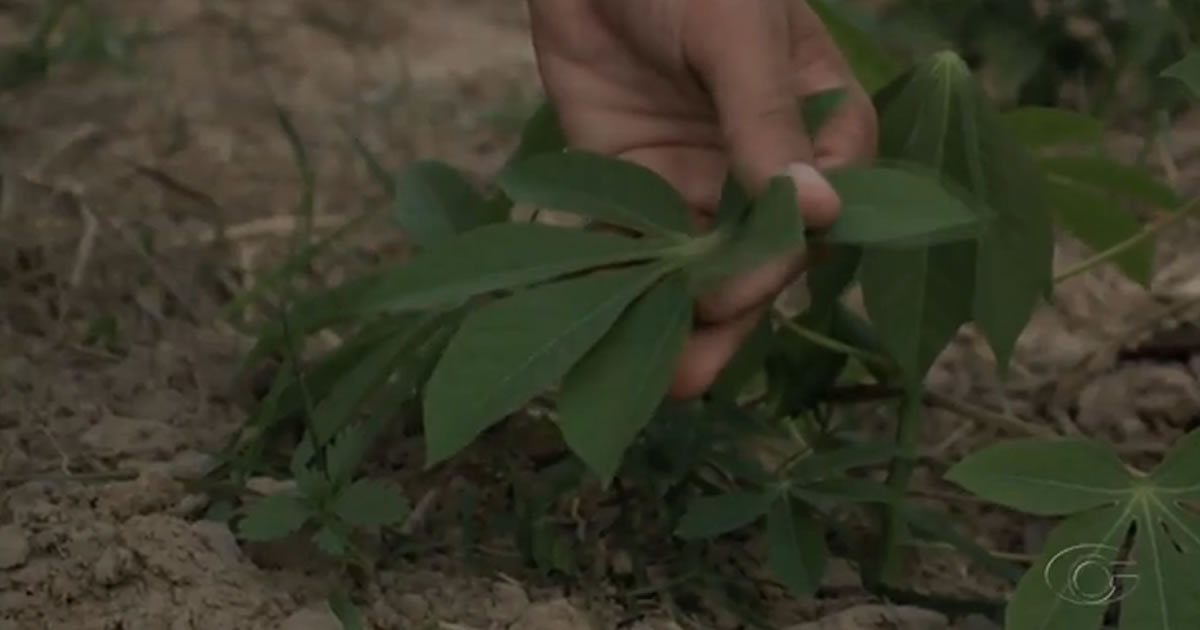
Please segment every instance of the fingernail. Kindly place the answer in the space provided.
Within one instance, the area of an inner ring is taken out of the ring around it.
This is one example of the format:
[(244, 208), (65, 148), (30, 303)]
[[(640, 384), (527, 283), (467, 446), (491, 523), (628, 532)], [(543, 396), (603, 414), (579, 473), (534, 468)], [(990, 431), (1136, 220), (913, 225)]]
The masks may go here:
[(797, 188), (797, 194), (805, 198), (824, 193), (835, 196), (835, 193), (824, 176), (818, 170), (808, 163), (793, 163), (787, 167), (786, 172), (792, 179)]
[(822, 174), (809, 163), (793, 163), (787, 167), (786, 172), (796, 187), (797, 202), (806, 222), (813, 227), (822, 227), (831, 224), (839, 212), (840, 204), (836, 192)]

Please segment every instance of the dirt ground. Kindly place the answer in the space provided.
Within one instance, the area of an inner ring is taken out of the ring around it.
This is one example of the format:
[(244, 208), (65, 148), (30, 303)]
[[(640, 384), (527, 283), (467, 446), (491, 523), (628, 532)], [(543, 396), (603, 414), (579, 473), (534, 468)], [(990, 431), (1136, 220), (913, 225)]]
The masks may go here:
[[(218, 320), (221, 305), (270, 266), (288, 235), (303, 186), (271, 102), (287, 105), (301, 134), (316, 175), (317, 226), (326, 230), (381, 199), (337, 124), (344, 119), (395, 167), (416, 156), (444, 158), (482, 177), (499, 164), (538, 89), (521, 4), (455, 0), (347, 3), (341, 10), (315, 0), (124, 0), (112, 3), (124, 19), (144, 21), (152, 31), (131, 74), (66, 67), (44, 81), (0, 98), (0, 630), (337, 629), (324, 603), (333, 575), (293, 550), (248, 549), (223, 525), (199, 519), (207, 500), (175, 479), (194, 474), (247, 412), (231, 376), (249, 339)], [(978, 336), (965, 330), (930, 375), (931, 388), (949, 404), (933, 409), (917, 491), (956, 516), (983, 545), (1017, 556), (1038, 546), (1045, 527), (972, 502), (936, 479), (950, 462), (1020, 424), (1108, 438), (1145, 466), (1200, 418), (1200, 339), (1189, 306), (1200, 301), (1200, 258), (1196, 228), (1174, 230), (1160, 249), (1158, 278), (1148, 292), (1103, 269), (1064, 283), (1054, 305), (1045, 307), (1023, 339), (1010, 381), (997, 381)], [(627, 614), (601, 597), (469, 567), (448, 556), (429, 554), (382, 568), (358, 593), (371, 628), (510, 629), (677, 628), (685, 621), (651, 613), (626, 626)], [(835, 565), (827, 579), (836, 595), (772, 611), (779, 625), (810, 630), (996, 630), (990, 621), (880, 603), (857, 587), (848, 566)], [(955, 554), (929, 548), (914, 555), (913, 578), (933, 590), (975, 596), (1002, 597)], [(0, 2), (0, 44), (17, 41), (29, 26), (20, 2)], [(1182, 129), (1172, 150), (1183, 188), (1192, 193), (1195, 138)], [(375, 257), (399, 253), (400, 236), (384, 227), (370, 243)], [(1081, 259), (1082, 250), (1064, 241), (1060, 264)], [(735, 629), (737, 621), (717, 615), (702, 624)], [(1126, 152), (1136, 138), (1114, 136), (1113, 145)], [(251, 47), (238, 29), (253, 33)]]

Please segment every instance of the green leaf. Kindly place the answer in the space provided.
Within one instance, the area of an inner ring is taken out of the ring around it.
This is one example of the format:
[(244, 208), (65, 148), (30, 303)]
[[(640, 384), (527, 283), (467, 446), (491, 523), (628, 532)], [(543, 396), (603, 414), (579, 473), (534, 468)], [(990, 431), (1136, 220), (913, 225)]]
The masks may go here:
[[(834, 339), (873, 355), (883, 356), (885, 350), (877, 333), (867, 321), (843, 304), (837, 303), (832, 310), (832, 325), (831, 334)], [(886, 371), (881, 370), (881, 366), (872, 365), (867, 367), (880, 382), (888, 382)]]
[(800, 115), (806, 131), (811, 135), (816, 134), (846, 97), (846, 87), (836, 87), (810, 95), (802, 100), (800, 107)]
[(920, 250), (896, 250), (874, 249), (864, 252), (859, 275), (863, 291), (864, 304), (873, 324), (889, 354), (903, 373), (909, 386), (916, 386), (961, 326), (971, 318), (972, 296), (970, 290), (975, 260), (970, 246), (949, 245)]
[[(1136, 217), (1113, 202), (1110, 197), (1078, 185), (1069, 180), (1049, 176), (1045, 188), (1048, 203), (1063, 227), (1095, 252), (1102, 252), (1128, 239), (1141, 231), (1141, 226)], [(1133, 281), (1148, 286), (1153, 272), (1154, 256), (1154, 243), (1149, 239), (1111, 258), (1111, 262)]]
[(665, 235), (689, 234), (692, 228), (687, 204), (672, 185), (652, 170), (629, 161), (596, 153), (572, 150), (567, 152), (536, 155), (505, 167), (496, 177), (497, 186), (514, 201), (542, 208), (579, 214), (592, 219), (638, 230), (646, 234)]
[[(963, 242), (913, 250), (868, 248), (863, 251), (859, 273), (865, 307), (888, 352), (912, 383), (918, 382), (960, 326), (970, 320), (975, 266), (974, 246)], [(963, 113), (951, 99), (953, 87), (930, 72), (927, 61), (923, 66), (910, 71), (880, 91), (876, 98), (876, 106), (880, 113), (880, 155), (884, 158), (912, 159), (947, 174), (950, 167), (970, 149), (952, 135), (954, 123), (964, 121)]]
[(1001, 122), (960, 58), (948, 51), (934, 55), (904, 77), (880, 92), (876, 100), (881, 114), (880, 154), (883, 158), (917, 162), (940, 172), (949, 183), (968, 194), (979, 212), (993, 215), (986, 230), (976, 241), (933, 246), (924, 250), (898, 251), (872, 247), (865, 251), (860, 277), (869, 315), (911, 384), (917, 383), (960, 326), (973, 319), (989, 342), (1001, 371), (1006, 367), (1017, 337), (1052, 282), (1053, 231), (1041, 194), (1042, 177), (1030, 157)]
[(409, 242), (421, 249), (450, 237), (457, 233), (467, 231), (484, 223), (483, 209), (486, 201), (473, 186), (460, 172), (446, 164), (432, 160), (419, 160), (412, 163), (397, 176), (394, 187), (394, 217), (400, 224)]
[(743, 221), (752, 205), (752, 200), (743, 187), (731, 172), (725, 178), (716, 210), (713, 219), (712, 231), (733, 230)]
[(783, 497), (771, 506), (767, 519), (766, 545), (767, 567), (776, 578), (796, 597), (811, 597), (819, 587), (824, 573), (828, 553), (825, 545), (823, 529), (811, 516), (806, 506)]
[(408, 501), (400, 491), (385, 482), (363, 478), (340, 490), (329, 507), (343, 522), (350, 526), (373, 527), (397, 525), (407, 520), (410, 511)]
[(485, 226), (445, 241), (390, 271), (352, 306), (360, 314), (404, 310), (414, 310), (442, 304), (458, 302), (483, 293), (528, 285), (600, 266), (651, 260), (669, 255), (669, 244), (658, 240), (626, 238), (618, 235), (530, 223), (506, 223)]
[[(440, 242), (415, 257), (383, 270), (357, 277), (334, 287), (313, 292), (297, 301), (289, 312), (290, 326), (295, 333), (304, 334), (343, 321), (364, 319), (381, 313), (411, 311), (461, 302), (480, 294), (534, 284), (572, 273), (603, 266), (651, 260), (675, 255), (680, 244), (657, 239), (632, 239), (609, 233), (595, 232), (531, 223), (504, 223), (484, 226)], [(279, 323), (271, 323), (262, 333), (253, 354), (259, 356), (283, 337)]]
[(468, 445), (479, 434), (553, 384), (600, 340), (630, 303), (667, 270), (664, 266), (649, 265), (599, 272), (529, 290), (504, 298), (471, 313), (451, 341), (425, 387), (424, 418), (428, 468)]
[(711, 239), (718, 239), (719, 246), (705, 255), (697, 257), (689, 266), (689, 271), (700, 284), (706, 285), (743, 273), (785, 253), (800, 254), (805, 250), (806, 243), (803, 222), (797, 203), (794, 184), (788, 176), (777, 176), (770, 179), (763, 193), (753, 202), (745, 221), (731, 229), (722, 230), (697, 238), (695, 242), (706, 243)]
[(894, 442), (887, 440), (875, 440), (866, 442), (853, 444), (829, 450), (813, 453), (796, 461), (789, 470), (789, 478), (796, 480), (810, 480), (837, 475), (851, 469), (880, 463), (889, 460), (897, 450)]
[(319, 549), (330, 556), (337, 558), (344, 558), (348, 550), (348, 542), (345, 536), (340, 532), (336, 531), (330, 527), (326, 526), (319, 529), (313, 536), (311, 540)]
[(354, 365), (347, 367), (330, 389), (328, 394), (312, 410), (312, 428), (317, 434), (307, 433), (293, 453), (291, 469), (295, 471), (308, 465), (314, 455), (314, 446), (323, 447), (350, 422), (359, 404), (388, 379), (407, 360), (412, 358), (413, 352), (424, 339), (417, 336), (433, 333), (432, 326), (426, 325), (398, 331), (389, 339), (381, 339), (376, 347), (362, 356)]
[(861, 85), (870, 93), (885, 85), (899, 73), (900, 67), (895, 57), (887, 53), (843, 14), (844, 8), (829, 0), (810, 0), (806, 3), (820, 18)]
[[(1033, 630), (1094, 629), (1101, 625), (1109, 597), (1103, 580), (1128, 532), (1131, 520), (1126, 506), (1115, 506), (1076, 515), (1062, 522), (1049, 535), (1038, 558), (1018, 583), (1006, 609), (1005, 630)], [(1141, 625), (1135, 629), (1163, 628), (1167, 626)], [(1138, 587), (1133, 594), (1154, 595)], [(1125, 574), (1127, 570), (1118, 569), (1112, 573)], [(1128, 586), (1128, 580), (1123, 580), (1117, 585)]]
[(364, 630), (366, 627), (363, 615), (361, 611), (344, 588), (338, 587), (329, 599), (330, 610), (342, 625), (342, 630)]
[(689, 504), (675, 531), (676, 535), (686, 540), (711, 539), (749, 525), (766, 514), (774, 499), (773, 493), (758, 491), (733, 491), (724, 494), (694, 498)]
[(846, 290), (856, 280), (862, 256), (862, 249), (854, 246), (833, 246), (828, 258), (814, 263), (806, 273), (806, 282), (811, 300), (810, 310), (817, 312), (827, 312), (834, 308)]
[(1162, 77), (1175, 79), (1181, 82), (1192, 92), (1193, 96), (1200, 98), (1200, 51), (1192, 51), (1183, 58), (1169, 66), (1160, 73)]
[(1139, 630), (1143, 628), (1194, 628), (1200, 626), (1200, 519), (1195, 512), (1170, 501), (1160, 489), (1152, 488), (1142, 500), (1131, 504), (1137, 521), (1136, 535), (1127, 565), (1117, 568), (1119, 578), (1116, 585), (1134, 589), (1123, 593), (1120, 626), (1121, 630)]
[(995, 217), (977, 244), (972, 314), (976, 325), (990, 343), (1000, 374), (1005, 373), (1017, 339), (1028, 323), (1034, 309), (1053, 284), (1053, 224), (1042, 193), (1042, 176), (1028, 152), (1006, 133), (977, 85), (972, 82), (963, 88), (964, 107), (975, 120), (965, 123), (961, 131), (969, 144), (972, 136), (977, 137), (979, 161), (966, 166), (966, 171), (957, 180), (995, 212)]
[(691, 329), (693, 305), (686, 279), (680, 271), (667, 277), (635, 301), (601, 339), (565, 377), (557, 400), (558, 424), (567, 445), (607, 486), (617, 471), (627, 449), (654, 414), (668, 391), (678, 356)]
[[(382, 318), (364, 326), (337, 348), (318, 359), (304, 370), (304, 383), (314, 400), (322, 399), (346, 373), (375, 350), (378, 345), (394, 335), (396, 330), (420, 326), (424, 314), (403, 313)], [(259, 408), (250, 424), (253, 428), (264, 431), (275, 425), (280, 419), (304, 410), (304, 400), (296, 375), (296, 370), (286, 361), (276, 370), (271, 392)], [(261, 355), (276, 343), (264, 336), (251, 354), (257, 352)], [(305, 336), (290, 325), (290, 331), (297, 339)], [(292, 317), (289, 310), (289, 325)]]
[(886, 504), (893, 501), (894, 491), (882, 483), (865, 479), (849, 478), (838, 478), (807, 482), (792, 487), (792, 494), (815, 504), (832, 502), (839, 503), (848, 503)]
[(1194, 429), (1174, 444), (1154, 471), (1151, 477), (1153, 484), (1162, 491), (1170, 493), (1177, 500), (1200, 501), (1200, 429)]
[(836, 243), (864, 245), (878, 245), (903, 241), (905, 246), (928, 245), (973, 238), (984, 223), (980, 213), (970, 208), (945, 188), (935, 175), (908, 168), (892, 168), (872, 166), (840, 168), (826, 173), (826, 177), (841, 199), (841, 215), (823, 236), (824, 240)]
[(1072, 180), (1080, 184), (1087, 185), (1105, 193), (1164, 209), (1175, 209), (1181, 202), (1174, 191), (1148, 172), (1135, 166), (1127, 165), (1105, 157), (1083, 156), (1055, 156), (1039, 158), (1038, 165), (1050, 176)]
[(293, 494), (280, 493), (263, 496), (249, 505), (245, 517), (238, 523), (238, 532), (240, 537), (247, 540), (258, 541), (276, 540), (287, 536), (299, 530), (313, 515), (312, 511)]
[(396, 410), (414, 399), (420, 385), (425, 381), (457, 325), (456, 319), (453, 324), (430, 330), (422, 328), (413, 330), (412, 334), (423, 341), (422, 346), (414, 350), (412, 360), (398, 369), (377, 397), (371, 401), (371, 412), (361, 425), (353, 426), (345, 430), (340, 438), (332, 441), (326, 452), (326, 461), (332, 482), (338, 487), (345, 485), (352, 478), (370, 449), (376, 445), (390, 422), (396, 419)]
[(973, 454), (952, 467), (946, 474), (947, 479), (989, 500), (1012, 508), (1039, 515), (1063, 515), (1128, 500), (1133, 490), (1132, 479), (1120, 460), (1107, 445), (1088, 440), (1068, 439), (1025, 438), (1000, 442)]
[[(566, 140), (561, 129), (556, 111), (551, 103), (543, 100), (523, 126), (517, 146), (506, 160), (504, 165), (508, 166), (538, 154), (549, 153), (558, 153), (566, 149)], [(490, 222), (500, 222), (510, 219), (513, 202), (503, 191), (496, 191), (488, 201), (483, 213)]]
[(517, 146), (507, 162), (509, 164), (543, 153), (553, 153), (560, 152), (566, 148), (566, 141), (560, 126), (556, 110), (549, 102), (543, 101), (526, 122), (523, 126)]
[(1068, 110), (1050, 107), (1024, 106), (1007, 112), (1002, 115), (1003, 121), (1022, 143), (1033, 149), (1042, 149), (1072, 143), (1096, 144), (1102, 140), (1104, 131), (1104, 124), (1096, 118)]

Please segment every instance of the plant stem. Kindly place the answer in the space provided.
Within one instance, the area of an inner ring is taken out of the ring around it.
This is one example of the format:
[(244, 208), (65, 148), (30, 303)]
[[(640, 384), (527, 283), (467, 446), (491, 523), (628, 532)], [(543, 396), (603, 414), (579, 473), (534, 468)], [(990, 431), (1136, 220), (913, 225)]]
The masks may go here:
[[(988, 549), (987, 552), (994, 557), (1005, 560), (1027, 564), (1032, 564), (1037, 561), (1037, 556), (1033, 554), (1014, 552), (1008, 552)], [(914, 539), (905, 543), (908, 546), (925, 549), (952, 552), (958, 551), (954, 546), (943, 542), (938, 542), (918, 540)]]
[(1031, 423), (1016, 417), (986, 409), (932, 392), (926, 392), (923, 397), (924, 401), (928, 404), (994, 427), (1008, 430), (1023, 436), (1050, 437), (1056, 437), (1058, 433), (1044, 426)]
[(907, 489), (917, 462), (917, 446), (923, 419), (919, 390), (909, 392), (900, 403), (896, 433), (896, 454), (889, 467), (886, 483), (891, 492), (889, 503), (883, 507), (881, 549), (878, 557), (879, 566), (873, 567), (873, 581), (885, 584), (895, 575), (900, 559), (900, 549), (905, 539), (906, 523), (904, 518), (903, 503), (906, 499)]
[(1053, 279), (1056, 284), (1108, 262), (1113, 258), (1137, 246), (1170, 227), (1181, 222), (1200, 209), (1200, 197), (1196, 197), (1175, 212), (1153, 222), (1136, 234), (1057, 274)]
[(806, 327), (795, 322), (777, 308), (772, 313), (782, 325), (799, 336), (817, 345), (832, 351), (844, 354), (863, 362), (886, 368), (891, 368), (891, 362), (885, 357), (845, 343)]

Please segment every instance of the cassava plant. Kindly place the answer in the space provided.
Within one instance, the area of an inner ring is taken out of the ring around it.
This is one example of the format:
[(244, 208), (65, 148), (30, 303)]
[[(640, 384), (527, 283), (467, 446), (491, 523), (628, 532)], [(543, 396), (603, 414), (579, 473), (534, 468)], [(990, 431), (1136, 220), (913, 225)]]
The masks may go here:
[[(404, 519), (404, 498), (375, 482), (354, 478), (366, 447), (379, 436), (389, 411), (411, 400), (420, 402), (427, 469), (449, 461), (490, 428), (535, 401), (549, 401), (551, 419), (579, 467), (608, 487), (616, 479), (653, 485), (658, 496), (683, 496), (673, 529), (681, 540), (705, 540), (764, 522), (768, 568), (798, 597), (814, 594), (824, 573), (831, 505), (862, 504), (878, 508), (880, 533), (864, 581), (883, 588), (894, 581), (899, 548), (913, 535), (942, 538), (1019, 582), (1004, 611), (1008, 630), (1090, 630), (1099, 626), (1108, 604), (1120, 599), (1122, 630), (1192, 628), (1200, 622), (1194, 590), (1200, 587), (1200, 519), (1185, 503), (1200, 500), (1200, 433), (1181, 441), (1152, 475), (1130, 470), (1103, 443), (1074, 439), (1025, 439), (993, 445), (957, 464), (947, 478), (989, 500), (1037, 515), (1066, 515), (1024, 577), (945, 525), (943, 517), (905, 501), (922, 421), (925, 374), (959, 329), (972, 324), (988, 342), (1002, 376), (1034, 310), (1059, 280), (1107, 263), (1143, 284), (1150, 280), (1154, 235), (1199, 208), (1144, 171), (1103, 155), (1099, 120), (1069, 111), (1036, 106), (998, 112), (988, 101), (961, 57), (946, 50), (901, 69), (825, 1), (812, 1), (873, 97), (880, 117), (880, 155), (875, 165), (836, 169), (827, 175), (842, 200), (842, 215), (827, 231), (803, 226), (790, 182), (779, 177), (753, 197), (727, 177), (712, 228), (695, 230), (679, 193), (650, 170), (614, 158), (565, 148), (551, 107), (543, 105), (527, 123), (517, 149), (495, 178), (496, 191), (485, 195), (449, 164), (420, 160), (392, 179), (360, 142), (359, 150), (394, 194), (396, 217), (416, 252), (410, 259), (301, 298), (264, 331), (248, 365), (300, 336), (337, 325), (348, 339), (306, 371), (282, 369), (244, 434), (230, 443), (223, 471), (239, 481), (260, 469), (263, 442), (296, 413), (308, 418), (290, 466), (298, 491), (250, 504), (239, 528), (244, 537), (274, 538), (316, 521), (316, 539), (330, 553), (344, 554), (352, 526), (384, 526)], [(704, 400), (691, 405), (664, 402), (672, 367), (692, 323), (692, 301), (697, 292), (775, 256), (818, 245), (832, 253), (806, 275), (812, 302), (798, 316), (776, 311), (762, 321)], [(1122, 598), (1088, 599), (1055, 559), (1076, 545), (1099, 545), (1105, 570), (1121, 553), (1131, 527), (1135, 533), (1129, 560), (1140, 583)], [(891, 441), (867, 440), (833, 413), (837, 391), (865, 386), (894, 396), (898, 430)], [(738, 455), (728, 442), (754, 430), (791, 445), (790, 456), (772, 468)], [(566, 212), (621, 230), (598, 231), (510, 220), (513, 204)], [(1056, 224), (1096, 251), (1095, 257), (1057, 274), (1051, 265)], [(797, 108), (811, 130), (839, 105), (840, 91), (814, 95)], [(1193, 55), (1165, 74), (1200, 88), (1200, 58)], [(843, 294), (856, 283), (862, 294), (866, 319), (843, 304)], [(848, 471), (887, 463), (888, 477), (880, 483)], [(1159, 212), (1147, 226), (1124, 206), (1133, 201)], [(375, 410), (363, 421), (355, 411), (368, 405)], [(722, 470), (719, 483), (701, 469)]]

